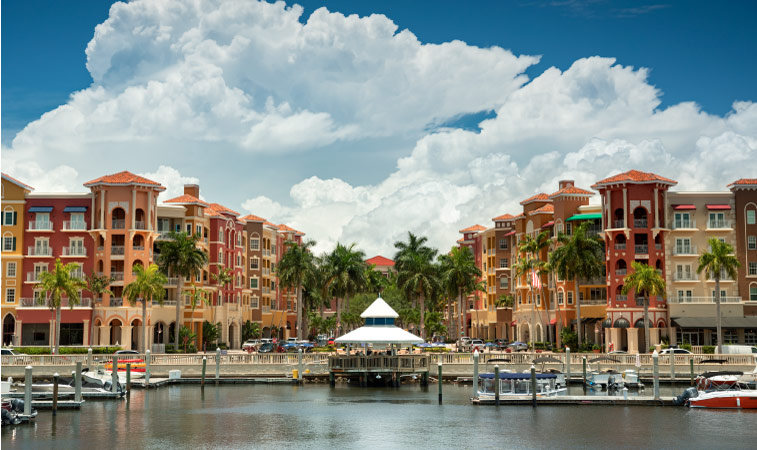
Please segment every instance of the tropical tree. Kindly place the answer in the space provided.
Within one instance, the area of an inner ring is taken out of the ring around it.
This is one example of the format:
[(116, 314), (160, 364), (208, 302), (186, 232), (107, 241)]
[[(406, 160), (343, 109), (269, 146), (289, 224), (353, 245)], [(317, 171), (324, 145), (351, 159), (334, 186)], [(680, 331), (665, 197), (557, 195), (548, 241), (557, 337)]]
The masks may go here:
[(394, 244), (398, 251), (395, 257), (395, 267), (397, 271), (397, 279), (399, 287), (410, 297), (419, 300), (421, 337), (425, 338), (425, 302), (439, 286), (438, 270), (433, 260), (436, 258), (437, 250), (421, 245), (426, 241), (426, 237), (418, 238), (409, 232), (409, 244), (399, 242)]
[(210, 344), (216, 343), (221, 335), (221, 323), (212, 323), (205, 320), (202, 325), (203, 332), (202, 341), (203, 347), (206, 348), (211, 345)]
[(444, 324), (444, 319), (441, 313), (437, 311), (430, 311), (425, 317), (424, 329), (432, 336), (441, 335), (446, 335), (447, 331), (447, 328)]
[(397, 322), (398, 320), (398, 326), (408, 329), (415, 328), (410, 326), (413, 325), (418, 326), (420, 322), (420, 313), (418, 309), (410, 307), (406, 307), (401, 309), (397, 311), (398, 315)]
[[(478, 279), (482, 274), (481, 270), (476, 266), (475, 259), (472, 250), (467, 247), (452, 247), (449, 253), (439, 257), (440, 267), (441, 283), (449, 293), (447, 306), (448, 316), (448, 330), (452, 332), (455, 338), (459, 337), (460, 330), (463, 330), (463, 314), (465, 297), (474, 291)], [(459, 304), (459, 326), (453, 326), (453, 309), (452, 300), (453, 296), (457, 296)]]
[(135, 265), (133, 268), (135, 279), (125, 287), (123, 293), (132, 305), (138, 301), (142, 303), (142, 338), (143, 352), (147, 347), (147, 328), (146, 305), (148, 300), (156, 301), (162, 306), (165, 293), (164, 286), (167, 280), (165, 275), (159, 271), (159, 267), (155, 264), (151, 264), (146, 270), (142, 265)]
[(710, 252), (704, 252), (700, 255), (697, 273), (705, 271), (708, 277), (715, 280), (715, 296), (717, 323), (717, 352), (722, 354), (721, 307), (720, 309), (721, 299), (720, 282), (725, 274), (732, 279), (737, 279), (737, 270), (740, 264), (737, 258), (734, 254), (734, 249), (732, 245), (721, 241), (715, 237), (708, 240)]
[(41, 272), (39, 275), (39, 283), (35, 285), (35, 289), (41, 289), (45, 291), (47, 295), (47, 305), (50, 309), (55, 311), (55, 343), (54, 350), (55, 354), (59, 354), (60, 327), (62, 299), (65, 295), (68, 299), (68, 305), (71, 310), (80, 302), (79, 290), (86, 288), (86, 283), (82, 280), (72, 275), (80, 266), (74, 263), (63, 265), (59, 258), (57, 258), (55, 264), (54, 270), (49, 272)]
[(375, 269), (375, 265), (371, 264), (365, 266), (366, 291), (371, 293), (375, 295), (380, 295), (382, 292), (390, 283), (389, 279), (381, 272)]
[(261, 334), (261, 329), (259, 323), (248, 320), (242, 325), (242, 340), (245, 341), (251, 339), (255, 339), (260, 338)]
[(623, 295), (633, 290), (635, 296), (643, 295), (644, 301), (644, 318), (645, 342), (647, 348), (643, 349), (646, 352), (650, 344), (650, 336), (648, 312), (650, 296), (665, 297), (665, 282), (662, 277), (655, 268), (646, 264), (640, 263), (633, 261), (632, 266), (633, 272), (624, 277), (624, 284), (622, 290)]
[(178, 347), (178, 342), (182, 342), (184, 347), (184, 353), (188, 352), (187, 351), (187, 346), (188, 342), (196, 339), (196, 334), (189, 328), (185, 326), (181, 326), (179, 330), (178, 336), (179, 340), (177, 340), (177, 349)]
[(279, 282), (282, 287), (295, 289), (297, 300), (297, 317), (296, 321), (297, 335), (298, 340), (303, 340), (303, 312), (304, 308), (303, 301), (303, 285), (314, 269), (314, 259), (310, 249), (315, 245), (314, 241), (310, 240), (300, 245), (293, 241), (288, 241), (284, 244), (287, 248), (279, 263), (277, 270)]
[(344, 304), (349, 305), (349, 299), (351, 295), (362, 290), (366, 284), (365, 275), (365, 255), (363, 251), (355, 249), (356, 244), (352, 244), (348, 247), (338, 243), (335, 248), (326, 258), (327, 269), (326, 267), (327, 279), (331, 280), (330, 285), (337, 298), (337, 327), (341, 329), (341, 320), (342, 308)]
[[(157, 261), (161, 271), (165, 274), (171, 273), (185, 278), (189, 280), (201, 273), (202, 269), (208, 262), (208, 254), (196, 246), (201, 237), (199, 233), (191, 236), (183, 232), (170, 232), (168, 236), (168, 240), (163, 241), (159, 241), (159, 246), (160, 254)], [(176, 345), (178, 346), (181, 320), (180, 313), (181, 309), (182, 283), (179, 283), (179, 299), (176, 303), (176, 323), (174, 332)]]
[(94, 336), (94, 322), (96, 306), (101, 303), (103, 294), (114, 295), (108, 288), (114, 280), (108, 276), (98, 275), (93, 270), (91, 274), (86, 276), (85, 282), (86, 284), (86, 289), (93, 294), (92, 309), (92, 319), (90, 322), (90, 331), (89, 333), (90, 343)]
[(536, 301), (533, 294), (533, 278), (541, 272), (545, 263), (540, 257), (541, 250), (548, 245), (548, 233), (545, 231), (540, 233), (536, 237), (530, 236), (526, 236), (520, 243), (518, 251), (521, 255), (517, 263), (513, 265), (517, 277), (525, 276), (528, 287), (532, 305), (531, 312), (531, 323), (529, 329), (529, 336), (531, 343), (531, 348), (534, 349), (534, 342), (536, 319)]
[(602, 241), (597, 237), (588, 235), (589, 222), (585, 222), (575, 228), (572, 235), (559, 234), (557, 239), (559, 246), (553, 251), (552, 260), (558, 275), (565, 280), (574, 279), (574, 299), (576, 307), (576, 315), (578, 344), (579, 348), (582, 343), (583, 335), (581, 322), (580, 297), (580, 285), (582, 279), (588, 279), (602, 275), (605, 265), (603, 246)]
[[(191, 316), (193, 322), (194, 320), (194, 313), (197, 307), (203, 304), (205, 305), (209, 305), (210, 301), (205, 291), (200, 289), (198, 290), (196, 286), (194, 286), (192, 291), (188, 291), (186, 295), (187, 295), (191, 312)], [(203, 336), (203, 343), (204, 341), (204, 333)], [(199, 341), (197, 344), (200, 345)], [(191, 327), (194, 329), (194, 326)]]

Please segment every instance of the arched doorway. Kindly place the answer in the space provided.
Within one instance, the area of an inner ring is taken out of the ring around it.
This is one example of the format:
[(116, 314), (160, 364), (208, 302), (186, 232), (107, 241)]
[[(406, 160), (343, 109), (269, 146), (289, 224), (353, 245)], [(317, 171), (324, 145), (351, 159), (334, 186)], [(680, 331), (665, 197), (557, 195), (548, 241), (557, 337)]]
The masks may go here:
[(122, 341), (122, 335), (121, 331), (122, 325), (121, 321), (117, 319), (113, 319), (110, 323), (110, 345), (121, 345)]
[(134, 350), (143, 351), (141, 343), (143, 338), (142, 337), (142, 323), (140, 319), (134, 319), (131, 323), (131, 346), (130, 348)]
[(228, 331), (228, 340), (227, 344), (229, 348), (234, 348), (234, 324), (233, 322), (229, 324)]
[[(640, 353), (647, 353), (649, 345), (646, 340), (646, 335), (644, 327), (644, 321), (642, 317), (635, 322), (634, 327), (638, 329), (637, 333), (639, 346), (638, 347)], [(654, 327), (653, 322), (652, 324), (651, 319), (648, 323), (648, 326), (650, 329)]]
[(95, 345), (100, 345), (100, 340), (101, 332), (100, 328), (102, 325), (101, 319), (97, 318), (94, 323), (92, 335), (90, 342)]
[(157, 322), (154, 327), (153, 334), (153, 344), (164, 344), (165, 330), (164, 331), (165, 324), (162, 322)]
[(125, 220), (126, 212), (121, 208), (115, 208), (112, 212), (112, 229), (124, 229), (126, 224), (125, 225)]
[(628, 341), (627, 328), (629, 328), (630, 324), (628, 320), (622, 317), (614, 321), (614, 328), (620, 329), (620, 340), (619, 347), (615, 350), (621, 350), (628, 351)]
[(168, 335), (167, 342), (170, 344), (174, 344), (175, 338), (175, 336), (176, 322), (172, 322), (169, 324), (168, 331)]
[(542, 328), (541, 324), (536, 324), (535, 330), (536, 328), (535, 341), (537, 342), (541, 342), (543, 341), (543, 337)]
[(12, 314), (7, 314), (3, 320), (3, 336), (2, 343), (4, 346), (15, 345), (15, 319)]
[(530, 327), (528, 323), (524, 323), (519, 325), (520, 329), (520, 341), (528, 343), (530, 339)]

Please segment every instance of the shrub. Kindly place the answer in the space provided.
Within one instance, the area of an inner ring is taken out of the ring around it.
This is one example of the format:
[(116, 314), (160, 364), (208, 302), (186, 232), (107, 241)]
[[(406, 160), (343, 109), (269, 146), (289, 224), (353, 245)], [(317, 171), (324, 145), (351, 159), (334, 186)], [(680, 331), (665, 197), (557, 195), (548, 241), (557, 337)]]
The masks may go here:
[(688, 343), (684, 343), (679, 346), (679, 347), (686, 350), (691, 351), (692, 351), (692, 345)]
[(703, 350), (702, 350), (704, 354), (714, 354), (715, 352), (715, 346), (703, 346)]
[(30, 355), (48, 355), (52, 353), (50, 347), (15, 347), (14, 350), (15, 352)]
[(561, 341), (564, 347), (567, 347), (576, 350), (577, 348), (577, 334), (568, 328), (563, 328), (560, 333), (561, 337)]

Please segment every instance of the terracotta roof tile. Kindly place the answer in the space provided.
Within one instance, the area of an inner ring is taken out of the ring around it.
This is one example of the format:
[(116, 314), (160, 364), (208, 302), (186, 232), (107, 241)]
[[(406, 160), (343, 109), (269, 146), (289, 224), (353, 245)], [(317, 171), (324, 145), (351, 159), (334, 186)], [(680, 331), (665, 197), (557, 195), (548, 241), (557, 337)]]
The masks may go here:
[(481, 225), (477, 224), (458, 231), (461, 233), (483, 231), (487, 229), (487, 228)]
[(521, 205), (525, 205), (532, 202), (537, 201), (544, 201), (551, 202), (548, 195), (544, 193), (539, 193), (520, 202)]
[(365, 262), (369, 264), (372, 264), (378, 266), (392, 266), (396, 265), (394, 261), (388, 258), (379, 255), (376, 256), (366, 260)]
[(241, 219), (248, 222), (260, 222), (265, 223), (266, 219), (260, 217), (255, 215), (250, 214), (248, 215), (241, 218)]
[(240, 214), (239, 213), (228, 208), (220, 204), (216, 203), (211, 203), (210, 206), (214, 210), (219, 213), (227, 213), (231, 214), (235, 216), (239, 216)]
[(511, 220), (515, 218), (515, 217), (510, 214), (504, 214), (502, 215), (494, 218), (491, 220), (496, 221)]
[(530, 212), (529, 215), (535, 214), (546, 213), (553, 213), (554, 211), (554, 205), (550, 204), (547, 204)]
[(280, 230), (278, 231), (292, 232), (303, 235), (306, 234), (302, 232), (286, 225), (285, 224), (281, 224), (276, 227)]
[(517, 220), (518, 219), (525, 218), (525, 214), (523, 213), (521, 213), (516, 216), (513, 218)]
[(34, 190), (34, 188), (10, 176), (5, 173), (2, 173), (2, 177), (24, 189), (26, 189), (32, 191)]
[(164, 203), (190, 204), (196, 204), (203, 207), (207, 207), (210, 205), (191, 195), (185, 194), (180, 196), (164, 201)]
[(598, 181), (591, 187), (595, 189), (599, 186), (627, 182), (637, 183), (654, 182), (659, 182), (671, 185), (677, 184), (677, 181), (662, 177), (653, 173), (642, 172), (637, 170), (633, 170)]
[(738, 180), (737, 180), (727, 186), (728, 187), (730, 188), (736, 186), (757, 186), (757, 179), (753, 178), (751, 179), (747, 178), (743, 178)]
[(548, 196), (551, 198), (563, 195), (583, 195), (590, 196), (594, 195), (594, 192), (575, 187), (576, 186), (568, 186), (553, 193)]
[(125, 185), (138, 184), (154, 186), (158, 188), (162, 191), (166, 189), (159, 183), (134, 174), (128, 171), (123, 171), (118, 173), (109, 175), (102, 176), (88, 182), (84, 183), (85, 188), (101, 184), (120, 185)]

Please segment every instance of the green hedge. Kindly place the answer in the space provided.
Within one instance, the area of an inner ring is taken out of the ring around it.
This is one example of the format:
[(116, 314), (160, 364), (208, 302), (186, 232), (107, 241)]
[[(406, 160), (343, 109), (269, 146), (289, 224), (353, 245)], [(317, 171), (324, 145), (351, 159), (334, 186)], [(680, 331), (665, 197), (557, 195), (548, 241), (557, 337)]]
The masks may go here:
[(193, 353), (197, 353), (197, 348), (193, 345), (187, 345), (186, 348), (187, 352), (184, 352), (184, 346), (180, 346), (177, 350), (173, 345), (167, 345), (165, 350), (166, 354), (174, 354)]
[(703, 346), (703, 350), (702, 350), (704, 354), (714, 354), (715, 352), (716, 347), (714, 346)]
[[(19, 353), (30, 355), (48, 355), (52, 353), (50, 347), (15, 347), (14, 350)], [(59, 354), (63, 355), (76, 354), (88, 354), (88, 347), (61, 347)], [(109, 347), (92, 347), (93, 354), (112, 354), (123, 348), (119, 346), (113, 346)]]

